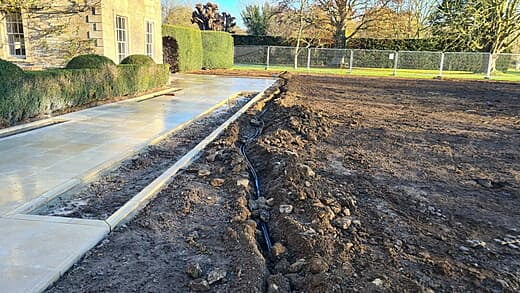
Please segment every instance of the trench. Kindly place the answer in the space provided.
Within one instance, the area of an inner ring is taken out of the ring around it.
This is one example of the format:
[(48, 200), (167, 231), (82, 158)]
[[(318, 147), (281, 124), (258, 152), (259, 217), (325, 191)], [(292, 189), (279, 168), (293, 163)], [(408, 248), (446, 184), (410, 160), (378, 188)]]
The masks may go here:
[[(278, 93), (273, 96), (265, 105), (261, 112), (259, 113), (252, 119), (248, 122), (254, 127), (254, 132), (244, 137), (239, 146), (239, 152), (244, 157), (250, 176), (254, 183), (254, 192), (250, 200), (257, 200), (263, 196), (262, 189), (258, 173), (255, 168), (251, 159), (248, 155), (247, 148), (253, 143), (262, 135), (265, 125), (263, 118), (264, 116), (271, 107), (275, 100), (279, 98), (284, 90), (287, 83), (287, 79), (283, 77), (283, 72), (279, 77), (283, 80), (283, 84), (278, 89)], [(266, 247), (266, 252), (270, 252), (273, 246), (268, 227), (267, 222), (258, 218), (257, 223), (263, 236), (263, 243), (259, 243), (261, 247)]]
[[(262, 134), (265, 124), (262, 118), (269, 108), (271, 101), (270, 101), (259, 114), (252, 121), (253, 126), (255, 126), (255, 130), (253, 134), (247, 136), (240, 146), (240, 153), (244, 158), (249, 170), (250, 175), (254, 182), (254, 189), (253, 200), (257, 200), (258, 198), (262, 197), (262, 193), (259, 178), (257, 173), (247, 154), (247, 150), (246, 149), (249, 144), (253, 142)], [(264, 239), (264, 244), (268, 251), (272, 250), (272, 244), (267, 225), (268, 224), (264, 221), (259, 218), (258, 223)]]

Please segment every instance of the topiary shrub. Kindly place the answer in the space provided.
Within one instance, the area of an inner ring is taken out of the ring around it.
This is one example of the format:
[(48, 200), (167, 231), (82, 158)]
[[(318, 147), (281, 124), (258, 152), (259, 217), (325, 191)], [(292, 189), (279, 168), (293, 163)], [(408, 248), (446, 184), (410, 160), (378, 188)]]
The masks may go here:
[(66, 67), (68, 69), (98, 69), (103, 68), (109, 66), (117, 66), (112, 60), (107, 57), (99, 55), (93, 54), (88, 54), (84, 55), (77, 56), (69, 61)]
[(135, 55), (131, 55), (123, 59), (120, 63), (123, 64), (141, 65), (150, 66), (148, 65), (153, 65), (155, 64), (154, 60), (150, 57), (146, 55), (141, 55), (137, 54)]
[(0, 59), (0, 82), (15, 81), (21, 79), (24, 75), (24, 71), (19, 67), (13, 63)]

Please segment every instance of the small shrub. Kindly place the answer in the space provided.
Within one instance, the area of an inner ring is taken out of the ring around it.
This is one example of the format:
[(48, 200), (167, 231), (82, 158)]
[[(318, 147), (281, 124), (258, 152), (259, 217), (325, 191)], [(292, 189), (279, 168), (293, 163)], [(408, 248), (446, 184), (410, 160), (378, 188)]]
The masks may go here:
[(146, 55), (141, 55), (137, 54), (135, 55), (131, 55), (125, 58), (121, 61), (121, 64), (144, 65), (145, 66), (153, 65), (155, 64), (154, 60), (150, 57)]
[(69, 61), (66, 67), (68, 69), (97, 69), (104, 68), (108, 66), (114, 66), (116, 65), (112, 60), (107, 57), (99, 55), (92, 54), (83, 55), (77, 56)]
[(24, 71), (19, 67), (13, 63), (0, 59), (0, 82), (15, 81), (21, 79), (24, 75)]

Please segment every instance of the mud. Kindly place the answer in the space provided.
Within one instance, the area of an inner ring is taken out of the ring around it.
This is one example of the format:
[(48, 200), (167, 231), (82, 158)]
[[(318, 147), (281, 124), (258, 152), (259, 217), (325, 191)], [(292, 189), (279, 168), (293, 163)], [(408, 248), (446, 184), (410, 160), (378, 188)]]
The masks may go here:
[[(520, 129), (520, 88), (516, 84), (481, 82), (464, 82), (306, 76), (289, 76), (288, 83), (263, 117), (266, 124), (262, 136), (246, 150), (258, 173), (264, 197), (252, 202), (252, 184), (243, 184), (248, 177), (246, 165), (237, 149), (242, 138), (254, 130), (251, 121), (264, 105), (259, 105), (236, 123), (218, 140), (210, 146), (203, 157), (182, 174), (127, 226), (113, 233), (59, 281), (49, 292), (94, 291), (128, 291), (183, 292), (194, 290), (231, 292), (456, 291), (516, 292), (520, 290)], [(254, 220), (266, 220), (274, 246), (271, 251), (266, 251)], [(226, 276), (209, 285), (224, 270)]]

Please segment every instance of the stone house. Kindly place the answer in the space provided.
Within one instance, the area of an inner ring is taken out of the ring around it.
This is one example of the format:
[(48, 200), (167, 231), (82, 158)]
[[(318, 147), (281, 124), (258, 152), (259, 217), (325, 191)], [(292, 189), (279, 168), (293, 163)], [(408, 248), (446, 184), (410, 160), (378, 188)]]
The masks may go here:
[(158, 63), (163, 63), (161, 25), (162, 21), (161, 6), (161, 0), (39, 0), (29, 6), (16, 9), (3, 7), (0, 13), (0, 58), (16, 63), (22, 67), (30, 69), (63, 67), (73, 57), (81, 54), (92, 53), (107, 56), (117, 63), (127, 56), (134, 54), (141, 54), (150, 56)]

